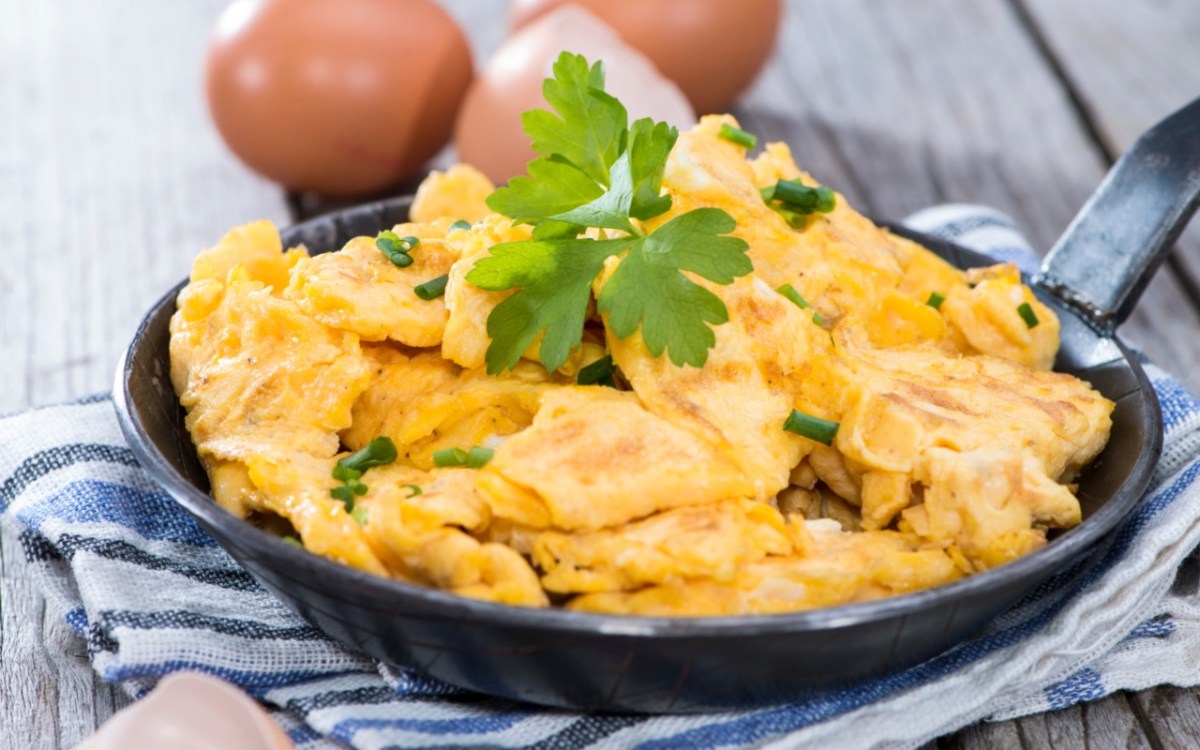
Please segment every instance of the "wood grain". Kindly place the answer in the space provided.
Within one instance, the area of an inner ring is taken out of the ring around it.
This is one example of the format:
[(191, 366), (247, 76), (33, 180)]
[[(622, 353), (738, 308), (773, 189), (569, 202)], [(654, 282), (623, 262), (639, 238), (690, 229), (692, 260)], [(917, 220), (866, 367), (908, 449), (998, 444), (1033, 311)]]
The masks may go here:
[[(790, 141), (801, 163), (876, 216), (894, 218), (945, 199), (992, 204), (1012, 214), (1038, 246), (1047, 248), (1098, 182), (1109, 158), (1152, 120), (1174, 106), (1185, 88), (1200, 92), (1199, 64), (1181, 64), (1172, 48), (1200, 32), (1200, 11), (1184, 0), (1139, 4), (1077, 0), (1027, 0), (1029, 8), (1002, 0), (915, 0), (907, 3), (790, 1), (775, 58), (736, 110), (746, 126), (765, 137)], [(0, 255), (0, 413), (107, 389), (115, 360), (143, 310), (186, 270), (196, 250), (236, 223), (260, 216), (285, 221), (288, 209), (279, 191), (241, 167), (221, 145), (206, 116), (200, 81), (205, 39), (224, 0), (186, 2), (51, 0), (23, 3), (0, 1)], [(29, 581), (16, 539), (4, 536), (0, 555), (0, 745), (24, 748), (70, 747), (126, 702), (122, 692), (95, 680), (80, 642)], [(1052, 714), (976, 726), (926, 746), (969, 749), (1011, 747), (1183, 747), (1197, 738), (1196, 699), (1189, 691), (1165, 688), (1132, 697), (1117, 696)], [(1161, 362), (1200, 384), (1200, 318), (1169, 274), (1156, 281), (1126, 333)], [(443, 0), (470, 35), (480, 64), (504, 37), (501, 0)]]
[[(202, 103), (201, 68), (206, 38), (223, 0), (164, 3), (128, 0), (100, 4), (81, 0), (0, 4), (0, 258), (0, 414), (36, 403), (59, 401), (109, 388), (116, 360), (144, 310), (187, 271), (196, 251), (233, 224), (259, 217), (285, 220), (286, 212), (279, 190), (238, 166), (219, 141)], [(28, 578), (16, 539), (5, 533), (0, 558), (0, 697), (0, 746), (16, 748), (72, 747), (128, 700), (122, 691), (95, 680), (78, 638), (64, 624), (61, 612), (46, 609), (39, 592)]]
[[(1200, 95), (1200, 46), (1195, 42), (1200, 34), (1200, 4), (1189, 0), (1161, 0), (1129, 3), (1118, 0), (1096, 0), (1082, 13), (1074, 0), (1014, 0), (1033, 26), (1051, 62), (1077, 102), (1080, 113), (1107, 160), (1114, 160), (1143, 132), (1164, 117)], [(1181, 237), (1172, 261), (1173, 271), (1185, 282), (1192, 304), (1200, 304), (1200, 222), (1194, 221)], [(1180, 334), (1191, 335), (1196, 332), (1189, 330)]]

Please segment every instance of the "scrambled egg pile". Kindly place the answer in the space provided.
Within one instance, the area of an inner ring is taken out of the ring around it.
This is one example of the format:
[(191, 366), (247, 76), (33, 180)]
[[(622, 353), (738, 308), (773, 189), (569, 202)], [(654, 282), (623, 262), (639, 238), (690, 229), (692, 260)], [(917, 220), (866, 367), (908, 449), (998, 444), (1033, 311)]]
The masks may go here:
[[(762, 201), (759, 189), (785, 177), (816, 183), (796, 167), (786, 145), (772, 144), (755, 160), (716, 133), (730, 117), (709, 117), (677, 140), (662, 183), (674, 206), (648, 229), (696, 207), (717, 206), (734, 216), (756, 271), (725, 286), (698, 280), (723, 300), (730, 313), (703, 368), (681, 367), (648, 353), (639, 335), (617, 340), (593, 313), (582, 346), (558, 372), (538, 364), (536, 342), (516, 369), (495, 377), (484, 374), (488, 313), (507, 295), (473, 287), (463, 276), (497, 243), (529, 238), (529, 228), (489, 212), (484, 200), (493, 188), (477, 171), (461, 165), (426, 179), (399, 234), (421, 238), (406, 269), (389, 262), (369, 237), (353, 239), (341, 251), (310, 257), (302, 247), (283, 251), (276, 228), (263, 221), (235, 229), (196, 259), (171, 324), (172, 378), (217, 502), (238, 516), (283, 517), (308, 550), (365, 571), (491, 601), (612, 613), (694, 615), (778, 612), (855, 602), (931, 587), (1005, 563), (1046, 544), (1046, 532), (1079, 524), (1081, 511), (1070, 482), (1107, 442), (1113, 404), (1077, 378), (1049, 371), (1058, 346), (1058, 321), (1006, 265), (960, 272), (922, 247), (873, 225), (838, 196), (835, 209), (795, 229)], [(370, 470), (354, 516), (330, 493), (337, 460), (384, 435), (399, 449), (395, 463)], [(792, 409), (841, 424), (831, 447), (781, 429)], [(493, 459), (480, 469), (436, 467), (435, 450), (494, 447)], [(609, 353), (618, 369), (617, 387), (575, 385), (577, 371)], [(413, 287), (448, 272), (444, 298), (420, 299)], [(804, 310), (774, 290), (789, 283), (814, 307)], [(1017, 309), (1027, 302), (1040, 324), (1030, 328)], [(933, 291), (945, 298), (939, 308), (925, 303)]]

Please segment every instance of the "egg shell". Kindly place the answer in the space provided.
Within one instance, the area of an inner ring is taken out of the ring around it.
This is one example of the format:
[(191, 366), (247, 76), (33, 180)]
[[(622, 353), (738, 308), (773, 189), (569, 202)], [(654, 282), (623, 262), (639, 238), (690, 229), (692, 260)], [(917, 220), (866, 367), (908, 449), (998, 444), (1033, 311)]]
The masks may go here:
[(260, 705), (236, 688), (216, 678), (196, 672), (182, 672), (166, 676), (149, 695), (114, 715), (90, 738), (79, 746), (76, 750), (159, 750), (166, 747), (175, 750), (288, 750), (295, 747)]
[(753, 80), (771, 54), (781, 17), (781, 0), (658, 0), (515, 0), (510, 7), (510, 26), (515, 30), (569, 2), (587, 9), (614, 28), (626, 43), (644, 53), (663, 75), (677, 83), (699, 114), (723, 112)]
[(504, 183), (512, 177), (524, 173), (527, 163), (536, 156), (522, 127), (520, 113), (532, 109), (550, 109), (541, 92), (544, 79), (551, 76), (554, 62), (563, 50), (583, 55), (591, 62), (604, 61), (607, 91), (623, 101), (631, 121), (647, 116), (685, 129), (695, 122), (695, 113), (678, 87), (662, 76), (645, 56), (623, 43), (615, 31), (592, 13), (570, 4), (543, 16), (507, 40), (490, 59), (469, 90), (457, 122), (455, 140), (460, 160), (474, 165), (496, 183)]
[(306, 0), (238, 0), (226, 8), (218, 22), (210, 45), (206, 74), (207, 99), (215, 123), (226, 143), (251, 168), (293, 190), (339, 195), (361, 194), (383, 188), (417, 172), (449, 140), (457, 110), (474, 72), (468, 43), (458, 25), (432, 0), (343, 0), (337, 3)]

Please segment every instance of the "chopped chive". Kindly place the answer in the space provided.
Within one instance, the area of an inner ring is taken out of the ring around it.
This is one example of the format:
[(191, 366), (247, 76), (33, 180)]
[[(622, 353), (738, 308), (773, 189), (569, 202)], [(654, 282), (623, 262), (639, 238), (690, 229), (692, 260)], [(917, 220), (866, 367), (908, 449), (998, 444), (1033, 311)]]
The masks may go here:
[(475, 446), (468, 451), (466, 463), (466, 467), (476, 469), (481, 468), (487, 464), (491, 459), (494, 453), (493, 449), (480, 446)]
[(353, 507), (354, 499), (354, 495), (353, 488), (349, 485), (344, 485), (330, 489), (330, 495), (335, 499), (340, 500), (345, 506), (348, 511)]
[(420, 299), (429, 301), (444, 295), (446, 289), (448, 278), (448, 274), (444, 274), (414, 287), (414, 292)]
[(776, 203), (767, 203), (770, 208), (784, 218), (788, 225), (794, 229), (803, 229), (809, 224), (810, 215), (798, 213), (789, 210)]
[(360, 507), (355, 507), (350, 512), (351, 517), (361, 526), (366, 525), (368, 521), (367, 509)]
[(812, 306), (789, 284), (785, 284), (776, 289), (777, 292), (802, 309), (810, 308)]
[(839, 429), (838, 423), (818, 418), (793, 409), (784, 424), (784, 429), (797, 434), (830, 446)]
[(819, 326), (825, 326), (826, 320), (820, 312), (814, 311), (812, 318), (813, 323)]
[(757, 137), (753, 134), (739, 128), (734, 127), (727, 124), (722, 124), (718, 136), (723, 139), (734, 143), (748, 149), (753, 149), (757, 143)]
[(412, 265), (413, 261), (410, 253), (420, 242), (419, 238), (412, 236), (400, 237), (390, 230), (386, 230), (378, 233), (375, 243), (378, 249), (395, 265), (403, 268)]
[(300, 548), (304, 548), (302, 543), (297, 537), (290, 535), (282, 537), (282, 541), (286, 544)]
[(779, 201), (783, 208), (799, 214), (827, 213), (833, 210), (836, 204), (836, 195), (828, 186), (810, 187), (805, 185), (798, 180), (788, 180), (780, 179), (774, 185), (759, 190), (765, 201)]
[[(359, 473), (354, 479), (359, 478), (368, 469), (394, 462), (398, 455), (395, 445), (389, 437), (380, 437), (371, 441), (368, 445), (352, 454), (341, 459), (337, 463), (337, 468), (343, 468)], [(343, 479), (335, 474), (334, 478)]]
[(449, 230), (466, 230), (471, 228), (472, 224), (465, 220), (457, 220), (450, 225)]
[(423, 494), (423, 490), (419, 485), (413, 484), (406, 484), (400, 486), (412, 490), (408, 496), (409, 498), (417, 496)]
[[(453, 448), (438, 450), (433, 453), (433, 460), (436, 467), (448, 467), (463, 466), (476, 469), (481, 468), (489, 462), (494, 452), (492, 449), (479, 446), (475, 446), (468, 451), (458, 448)], [(411, 496), (422, 493), (418, 491)]]
[(926, 304), (936, 310), (939, 310), (945, 300), (945, 296), (936, 291), (932, 291), (927, 300)]
[(433, 459), (435, 466), (442, 467), (465, 466), (468, 459), (468, 453), (460, 448), (450, 448), (446, 449), (438, 450), (433, 453)]
[(1026, 302), (1018, 306), (1017, 310), (1029, 329), (1036, 327), (1040, 322), (1030, 303)]
[(342, 501), (347, 512), (353, 512), (355, 496), (361, 496), (367, 494), (368, 486), (359, 480), (368, 469), (394, 462), (398, 454), (393, 441), (387, 437), (379, 437), (355, 453), (338, 460), (331, 473), (333, 478), (345, 484), (331, 489), (330, 494), (333, 498)]
[(613, 384), (612, 378), (615, 368), (611, 355), (607, 355), (580, 369), (577, 375), (577, 385), (593, 385), (600, 384), (609, 385)]

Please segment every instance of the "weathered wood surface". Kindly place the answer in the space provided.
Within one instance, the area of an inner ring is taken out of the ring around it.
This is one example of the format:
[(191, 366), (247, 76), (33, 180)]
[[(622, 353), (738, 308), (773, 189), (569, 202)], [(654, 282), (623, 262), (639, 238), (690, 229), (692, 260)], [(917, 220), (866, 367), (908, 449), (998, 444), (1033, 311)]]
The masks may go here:
[[(1186, 0), (1134, 3), (1076, 0), (914, 0), (906, 2), (791, 0), (775, 58), (736, 110), (747, 126), (767, 138), (789, 140), (802, 164), (878, 217), (895, 218), (929, 204), (949, 200), (988, 203), (1011, 213), (1040, 248), (1048, 247), (1094, 187), (1111, 159), (1149, 124), (1200, 91), (1200, 9)], [(224, 0), (177, 3), (0, 0), (0, 259), (0, 413), (106, 389), (118, 353), (143, 310), (186, 270), (194, 251), (232, 224), (258, 217), (287, 220), (281, 193), (235, 164), (208, 123), (199, 83), (205, 38)], [(71, 747), (127, 700), (120, 691), (96, 682), (86, 664), (83, 646), (27, 580), (16, 540), (4, 538), (0, 559), (0, 747)], [(947, 748), (1028, 748), (1193, 747), (1200, 745), (1200, 705), (1191, 689), (1160, 688), (1045, 715), (971, 727), (925, 746)], [(1200, 318), (1179, 277), (1200, 271), (1200, 243), (1187, 241), (1175, 266), (1163, 271), (1124, 333), (1200, 391)], [(446, 0), (483, 57), (504, 37), (500, 0)]]

